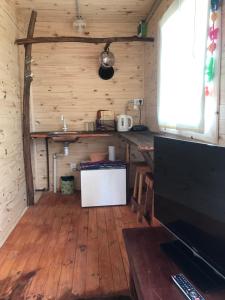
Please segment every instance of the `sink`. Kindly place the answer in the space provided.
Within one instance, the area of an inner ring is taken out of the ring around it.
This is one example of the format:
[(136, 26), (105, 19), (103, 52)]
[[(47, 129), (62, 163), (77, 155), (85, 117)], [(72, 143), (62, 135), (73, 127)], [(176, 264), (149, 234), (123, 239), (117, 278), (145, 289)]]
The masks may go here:
[(70, 143), (75, 142), (79, 139), (78, 132), (76, 131), (51, 131), (53, 132), (49, 132), (49, 135), (54, 142), (66, 142)]
[(52, 136), (51, 139), (55, 142), (66, 142), (71, 143), (76, 142), (79, 138), (79, 136), (73, 135), (64, 135), (60, 136)]
[(78, 134), (78, 132), (76, 131), (53, 131), (48, 133), (51, 135), (69, 135)]

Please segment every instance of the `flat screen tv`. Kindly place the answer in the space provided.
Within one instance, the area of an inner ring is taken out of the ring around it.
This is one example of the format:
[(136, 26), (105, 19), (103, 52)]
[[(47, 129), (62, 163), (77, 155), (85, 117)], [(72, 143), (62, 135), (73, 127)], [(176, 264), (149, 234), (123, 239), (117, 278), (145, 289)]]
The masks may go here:
[[(155, 216), (177, 239), (180, 253), (183, 252), (184, 257), (180, 259), (190, 276), (195, 276), (196, 270), (200, 270), (202, 265), (202, 269), (196, 278), (197, 284), (204, 291), (210, 290), (210, 283), (212, 288), (225, 283), (225, 173), (225, 148), (220, 146), (210, 145), (196, 142), (180, 140), (161, 136), (154, 137), (154, 160), (155, 164), (154, 171), (154, 186)], [(208, 283), (205, 277), (206, 282), (201, 282), (204, 276), (208, 276), (206, 270), (213, 274)], [(169, 247), (171, 253), (173, 253), (175, 259), (179, 261), (179, 254), (173, 249)], [(190, 253), (191, 259), (185, 263), (185, 259)], [(193, 263), (195, 270), (191, 268)]]

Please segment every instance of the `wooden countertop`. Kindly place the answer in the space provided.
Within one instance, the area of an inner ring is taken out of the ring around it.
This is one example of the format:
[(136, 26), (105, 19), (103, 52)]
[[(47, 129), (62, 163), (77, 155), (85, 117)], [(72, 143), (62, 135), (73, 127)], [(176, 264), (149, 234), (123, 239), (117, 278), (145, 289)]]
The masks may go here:
[(39, 138), (46, 138), (61, 137), (65, 136), (68, 137), (68, 136), (72, 138), (81, 138), (98, 137), (106, 137), (111, 136), (115, 133), (113, 132), (93, 132), (77, 131), (60, 132), (59, 130), (56, 134), (56, 131), (44, 131), (42, 132), (31, 132), (30, 136), (34, 139)]
[(152, 132), (148, 130), (146, 131), (138, 132), (133, 131), (125, 132), (119, 132), (119, 135), (127, 141), (129, 143), (138, 146), (138, 147), (144, 145), (151, 147), (155, 146), (154, 145), (154, 136), (160, 136), (169, 138), (173, 139), (177, 139), (187, 141), (193, 142), (206, 143), (203, 141), (175, 134), (168, 133), (162, 132)]
[(129, 132), (119, 132), (119, 135), (123, 138), (129, 143), (138, 146), (144, 145), (148, 145), (151, 147), (153, 147), (154, 143), (154, 135), (156, 135), (157, 134), (149, 131), (143, 131), (137, 132), (131, 131)]
[(50, 138), (54, 137), (71, 136), (84, 138), (89, 137), (106, 137), (116, 135), (124, 139), (128, 142), (137, 146), (144, 144), (148, 144), (152, 146), (153, 146), (154, 138), (155, 133), (151, 133), (150, 131), (138, 132), (89, 132), (81, 131), (75, 132), (77, 131), (60, 132), (54, 133), (57, 131), (44, 131), (40, 132), (33, 132), (30, 134), (32, 138), (36, 139), (37, 138)]
[(75, 139), (80, 138), (103, 137), (114, 136), (118, 136), (125, 140), (126, 142), (134, 145), (138, 147), (143, 146), (149, 147), (153, 147), (154, 145), (154, 136), (157, 135), (179, 139), (191, 141), (194, 141), (191, 139), (187, 138), (177, 135), (162, 133), (156, 133), (148, 130), (146, 131), (136, 132), (132, 131), (126, 132), (100, 132), (94, 131), (96, 132), (76, 131), (60, 132), (54, 131), (32, 132), (30, 137), (34, 139), (39, 138), (54, 138), (66, 136), (67, 138), (68, 136)]

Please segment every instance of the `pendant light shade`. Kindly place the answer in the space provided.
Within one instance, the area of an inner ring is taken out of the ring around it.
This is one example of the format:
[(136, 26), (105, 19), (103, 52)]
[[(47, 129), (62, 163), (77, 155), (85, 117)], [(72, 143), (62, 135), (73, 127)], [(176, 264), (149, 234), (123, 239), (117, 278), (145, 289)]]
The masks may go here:
[(100, 64), (99, 73), (100, 78), (104, 80), (108, 80), (111, 79), (114, 75), (114, 69), (113, 67), (115, 63), (115, 58), (112, 52), (109, 51), (109, 43), (107, 43), (105, 47), (103, 52), (100, 55), (99, 60)]
[(75, 31), (76, 30), (79, 33), (84, 33), (86, 27), (86, 23), (84, 19), (81, 15), (80, 12), (79, 1), (77, 0), (75, 0), (76, 12), (76, 17), (73, 23), (73, 27)]
[(100, 63), (101, 65), (106, 68), (110, 68), (113, 67), (113, 66), (115, 62), (115, 58), (113, 54), (113, 53), (108, 50), (107, 51), (103, 51), (100, 55), (100, 59), (99, 57)]
[(79, 16), (78, 18), (77, 16), (73, 23), (73, 26), (74, 30), (75, 30), (80, 33), (83, 33), (84, 32), (86, 27), (86, 23), (84, 19), (83, 20), (82, 16)]

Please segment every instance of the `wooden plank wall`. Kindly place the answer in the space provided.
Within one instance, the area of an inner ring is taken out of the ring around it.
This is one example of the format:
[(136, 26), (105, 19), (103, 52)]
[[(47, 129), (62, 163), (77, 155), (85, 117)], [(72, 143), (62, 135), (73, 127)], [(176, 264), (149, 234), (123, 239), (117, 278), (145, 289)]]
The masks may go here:
[[(79, 44), (67, 43), (63, 44), (55, 44), (33, 45), (33, 52), (34, 62), (32, 68), (34, 75), (34, 80), (32, 86), (32, 115), (33, 119), (32, 126), (32, 131), (53, 130), (59, 130), (63, 127), (59, 117), (63, 114), (70, 130), (85, 130), (85, 122), (95, 121), (97, 109), (112, 109), (116, 115), (127, 113), (133, 115), (137, 123), (139, 114), (130, 108), (127, 104), (130, 99), (144, 97), (144, 45), (139, 43), (113, 44), (110, 48), (116, 57), (115, 74), (112, 80), (104, 81), (98, 77), (99, 55), (105, 45)], [(121, 142), (115, 138), (107, 138), (94, 141), (81, 139), (79, 143), (70, 144), (70, 157), (60, 158), (58, 175), (71, 175), (70, 163), (78, 163), (83, 160), (88, 160), (91, 152), (107, 152), (107, 145), (116, 145), (118, 154), (118, 158), (122, 158), (121, 153)], [(136, 34), (136, 23), (95, 23), (89, 22), (86, 35), (94, 37), (121, 36), (130, 36)], [(45, 36), (64, 35), (71, 36), (77, 33), (73, 31), (71, 22), (61, 22), (52, 20), (50, 22), (37, 19), (35, 36)], [(46, 188), (46, 165), (44, 141), (35, 141), (34, 165), (35, 169), (35, 185), (37, 189)], [(52, 154), (62, 151), (62, 144), (50, 143), (50, 170), (52, 176)], [(18, 10), (21, 28), (26, 28), (30, 13), (23, 10)], [(75, 174), (77, 181), (77, 186), (79, 189), (79, 174)]]
[(23, 162), (22, 141), (22, 133), (21, 120), (22, 112), (18, 63), (18, 47), (14, 43), (17, 34), (16, 15), (15, 8), (12, 1), (4, 0), (0, 0), (0, 18), (1, 22), (0, 31), (0, 102), (0, 171), (1, 169), (0, 179), (0, 247), (17, 222), (20, 218), (26, 207), (26, 196), (24, 172)]
[[(147, 105), (146, 114), (146, 121), (151, 130), (156, 131), (160, 131), (157, 122), (157, 57), (158, 51), (157, 42), (157, 37), (158, 23), (160, 19), (169, 6), (174, 0), (164, 0), (151, 20), (148, 27), (148, 31), (150, 36), (154, 36), (156, 39), (154, 44), (146, 44), (145, 47), (145, 86), (145, 92), (144, 92)], [(221, 69), (221, 79), (220, 98), (219, 121), (219, 144), (225, 145), (225, 4), (223, 1), (222, 12), (222, 46)]]
[[(83, 0), (79, 2), (79, 9), (80, 13), (85, 19), (88, 23), (88, 27), (92, 26), (91, 22), (97, 24), (102, 23), (133, 23), (138, 24), (139, 21), (145, 18), (154, 0), (113, 0), (109, 1), (103, 0)], [(19, 0), (15, 1), (17, 8), (27, 9), (32, 8), (39, 12), (39, 21), (44, 22), (55, 22), (56, 20), (60, 20), (60, 22), (72, 22), (76, 13), (76, 8), (74, 0), (68, 0), (64, 1), (60, 0)]]

